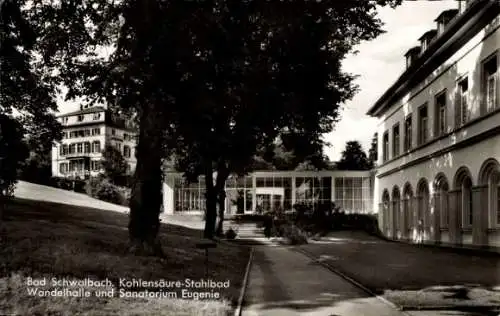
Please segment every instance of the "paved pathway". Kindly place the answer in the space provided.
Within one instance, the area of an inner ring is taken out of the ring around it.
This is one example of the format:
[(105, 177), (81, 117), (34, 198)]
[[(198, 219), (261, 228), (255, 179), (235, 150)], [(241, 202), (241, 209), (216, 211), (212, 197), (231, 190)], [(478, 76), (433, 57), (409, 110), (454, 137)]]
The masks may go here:
[(299, 246), (319, 258), (323, 258), (327, 263), (377, 292), (390, 289), (395, 290), (418, 290), (437, 285), (479, 285), (489, 287), (495, 287), (500, 285), (500, 254), (493, 254), (474, 252), (465, 252), (461, 250), (413, 245), (382, 240), (362, 232), (356, 232), (344, 231), (330, 234), (330, 238), (317, 243), (312, 242), (307, 245)]
[(315, 315), (328, 316), (332, 315), (339, 316), (381, 316), (397, 316), (402, 314), (391, 306), (377, 298), (372, 297), (312, 260), (288, 247), (279, 247), (257, 246), (254, 253), (254, 259), (249, 278), (248, 288), (245, 296), (243, 312), (243, 316), (264, 316), (268, 315), (272, 316)]

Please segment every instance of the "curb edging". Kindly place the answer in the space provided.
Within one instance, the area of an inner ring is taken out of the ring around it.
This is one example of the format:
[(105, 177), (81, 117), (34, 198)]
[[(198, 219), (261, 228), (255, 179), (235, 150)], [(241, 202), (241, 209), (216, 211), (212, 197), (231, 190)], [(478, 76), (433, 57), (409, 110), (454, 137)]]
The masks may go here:
[(252, 264), (254, 251), (254, 247), (251, 247), (251, 249), (244, 277), (243, 282), (238, 300), (237, 307), (235, 311), (234, 316), (241, 316), (242, 310), (242, 306), (244, 297), (248, 283), (248, 279), (250, 270)]
[(317, 257), (305, 250), (297, 248), (295, 248), (296, 251), (308, 257), (325, 268), (329, 270), (360, 289), (369, 295), (378, 299), (384, 303), (384, 304), (388, 305), (397, 310), (406, 316), (412, 316), (406, 312), (403, 307), (396, 304), (375, 293), (362, 284), (341, 272), (337, 269), (326, 263), (322, 261), (319, 261)]

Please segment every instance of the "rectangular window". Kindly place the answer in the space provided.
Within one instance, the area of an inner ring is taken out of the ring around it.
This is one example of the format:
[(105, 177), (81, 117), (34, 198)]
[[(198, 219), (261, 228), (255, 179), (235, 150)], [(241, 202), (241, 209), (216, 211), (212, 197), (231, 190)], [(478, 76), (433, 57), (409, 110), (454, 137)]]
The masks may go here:
[(78, 122), (82, 122), (84, 119), (84, 115), (78, 115), (77, 120)]
[(116, 133), (115, 129), (113, 129), (112, 128), (111, 133), (113, 136), (117, 134)]
[(77, 153), (82, 153), (83, 151), (83, 145), (82, 143), (78, 143), (77, 146)]
[(85, 137), (85, 130), (79, 130), (78, 133), (78, 137)]
[(69, 147), (69, 154), (74, 154), (76, 151), (76, 145), (74, 144), (70, 144)]
[(419, 134), (418, 140), (418, 144), (421, 145), (426, 143), (428, 139), (428, 118), (427, 105), (425, 104), (419, 108), (419, 119), (418, 132), (419, 130), (418, 136)]
[(91, 161), (91, 168), (93, 171), (97, 171), (100, 170), (100, 161)]
[(470, 113), (468, 105), (468, 79), (467, 77), (463, 79), (458, 83), (457, 105), (456, 112), (457, 110), (458, 120), (458, 125), (463, 125), (469, 121), (470, 119)]
[(389, 136), (388, 132), (385, 132), (383, 136), (383, 161), (387, 161), (389, 158)]
[(498, 67), (497, 58), (498, 57), (494, 56), (488, 60), (484, 64), (483, 68), (484, 74), (484, 89), (486, 101), (486, 108), (487, 112), (492, 111), (498, 107), (498, 102), (497, 98), (498, 98), (497, 92), (498, 86), (497, 87)]
[(85, 136), (90, 136), (91, 134), (91, 133), (90, 129), (85, 129)]
[(435, 136), (437, 137), (441, 136), (445, 134), (447, 129), (446, 118), (447, 113), (446, 108), (446, 90), (437, 95), (435, 98), (435, 105), (436, 113), (435, 120), (436, 118), (435, 125)]
[(393, 127), (393, 157), (395, 157), (399, 156), (400, 152), (400, 136), (399, 123)]
[(405, 126), (404, 145), (404, 150), (407, 151), (411, 150), (412, 146), (412, 117), (410, 113), (405, 120)]
[(99, 113), (94, 113), (93, 116), (93, 120), (99, 120), (101, 116), (101, 114)]
[(68, 164), (66, 163), (60, 163), (60, 170), (59, 170), (61, 174), (65, 174), (68, 170)]
[(90, 153), (90, 142), (86, 142), (85, 144), (84, 142), (84, 152), (86, 153)]
[(124, 148), (124, 157), (126, 158), (130, 158), (131, 154), (131, 150), (129, 146), (125, 145)]
[(100, 147), (100, 143), (99, 141), (95, 141), (94, 143), (93, 141), (93, 152), (98, 153), (101, 151)]

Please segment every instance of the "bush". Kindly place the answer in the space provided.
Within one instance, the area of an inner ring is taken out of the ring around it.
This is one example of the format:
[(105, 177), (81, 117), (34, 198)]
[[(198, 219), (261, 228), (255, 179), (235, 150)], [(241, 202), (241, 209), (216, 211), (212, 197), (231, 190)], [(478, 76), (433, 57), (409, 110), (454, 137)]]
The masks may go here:
[(235, 239), (237, 235), (235, 231), (231, 228), (229, 228), (226, 232), (225, 234), (225, 238), (229, 240), (231, 240)]
[(291, 245), (295, 245), (306, 244), (308, 243), (308, 236), (306, 232), (301, 229), (297, 226), (296, 225), (287, 223), (287, 224), (282, 225), (283, 229), (283, 235)]
[(111, 183), (107, 181), (103, 181), (100, 186), (96, 193), (96, 198), (97, 198), (104, 201), (116, 204), (120, 204), (123, 202), (123, 198), (119, 190), (116, 186)]
[(117, 186), (112, 183), (107, 179), (101, 176), (92, 178), (87, 181), (86, 189), (86, 193), (91, 196), (100, 200), (108, 202), (125, 206), (129, 206), (130, 194), (130, 189)]
[(85, 187), (87, 183), (83, 180), (78, 179), (74, 180), (66, 178), (58, 177), (52, 177), (49, 182), (49, 185), (56, 188), (82, 193), (86, 193)]

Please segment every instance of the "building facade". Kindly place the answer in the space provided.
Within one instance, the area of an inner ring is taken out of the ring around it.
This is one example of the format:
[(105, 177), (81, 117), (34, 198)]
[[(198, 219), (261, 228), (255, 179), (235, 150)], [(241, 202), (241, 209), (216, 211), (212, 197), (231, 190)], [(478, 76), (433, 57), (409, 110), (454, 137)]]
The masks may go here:
[(407, 68), (399, 78), (370, 109), (368, 114), (379, 119), (378, 134), (378, 148), (379, 156), (374, 185), (374, 208), (378, 209), (380, 229), (390, 238), (412, 240), (423, 238), (424, 242), (433, 243), (500, 247), (500, 83), (499, 76), (500, 48), (500, 2), (487, 0), (458, 1), (460, 7), (456, 10), (447, 10), (436, 18), (437, 28), (425, 33), (420, 39), (420, 45), (409, 50), (406, 56)]
[(61, 115), (57, 118), (63, 127), (63, 138), (61, 142), (56, 144), (52, 150), (52, 175), (56, 177), (63, 177), (77, 179), (83, 179), (97, 175), (103, 171), (101, 163), (102, 157), (102, 152), (106, 146), (111, 145), (118, 149), (128, 163), (127, 172), (132, 172), (136, 167), (135, 148), (136, 140), (133, 128), (123, 120), (113, 117), (111, 112), (100, 106), (82, 108), (78, 111)]
[[(295, 204), (306, 203), (312, 205), (317, 203), (333, 201), (342, 211), (349, 213), (372, 213), (373, 185), (373, 174), (369, 171), (257, 171), (243, 177), (230, 177), (226, 182), (225, 188), (226, 194), (226, 214), (242, 214), (275, 210), (279, 209), (287, 211), (292, 209)], [(163, 186), (164, 210), (165, 214), (203, 214), (205, 210), (205, 185), (204, 178), (200, 177), (196, 183), (189, 183), (185, 181), (180, 173), (168, 173)]]

